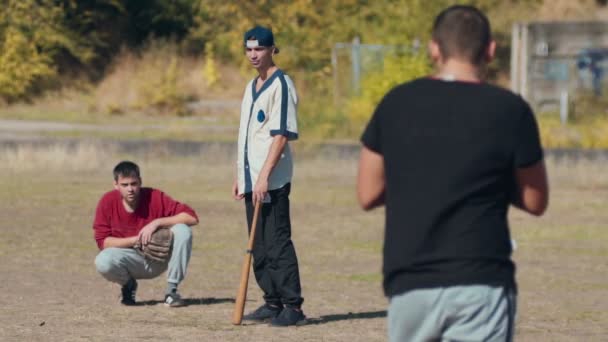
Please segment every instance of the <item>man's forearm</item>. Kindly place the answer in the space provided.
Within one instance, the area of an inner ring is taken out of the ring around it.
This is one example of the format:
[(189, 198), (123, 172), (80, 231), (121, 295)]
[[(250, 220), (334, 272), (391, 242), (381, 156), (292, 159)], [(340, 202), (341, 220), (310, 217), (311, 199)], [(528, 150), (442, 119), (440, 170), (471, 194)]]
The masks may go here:
[(357, 180), (357, 196), (362, 209), (366, 210), (370, 210), (376, 207), (383, 205), (385, 201), (385, 192), (386, 182), (384, 174), (384, 160), (382, 155), (363, 146), (361, 150)]
[[(198, 219), (187, 213), (183, 212), (176, 215), (169, 217), (155, 219), (156, 227), (170, 227), (176, 224), (185, 224), (190, 226), (198, 224)], [(106, 237), (104, 240), (103, 248), (115, 247), (120, 248), (131, 248), (137, 243), (139, 239), (139, 235), (135, 235), (137, 236), (123, 238), (111, 237)]]
[(274, 137), (264, 164), (260, 172), (259, 177), (267, 180), (275, 166), (276, 166), (287, 143), (287, 137), (280, 135)]
[(185, 212), (183, 212), (176, 215), (169, 217), (160, 218), (156, 219), (158, 226), (166, 227), (170, 227), (176, 224), (185, 224), (191, 226), (198, 224), (198, 220), (196, 218)]
[(113, 237), (109, 237), (105, 238), (103, 246), (104, 249), (113, 247), (118, 248), (131, 248), (135, 245), (138, 240), (138, 236), (132, 236), (134, 237), (121, 238)]

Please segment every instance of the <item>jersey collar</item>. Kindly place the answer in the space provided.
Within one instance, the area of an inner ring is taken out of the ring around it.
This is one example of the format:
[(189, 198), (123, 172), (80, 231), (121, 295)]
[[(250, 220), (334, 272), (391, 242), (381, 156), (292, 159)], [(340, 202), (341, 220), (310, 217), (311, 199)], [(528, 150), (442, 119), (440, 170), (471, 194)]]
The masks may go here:
[(252, 93), (253, 101), (256, 101), (259, 96), (269, 87), (278, 76), (283, 75), (283, 74), (282, 70), (278, 69), (265, 81), (265, 82), (259, 92), (256, 92), (256, 84), (259, 77), (259, 76), (255, 77), (252, 83)]

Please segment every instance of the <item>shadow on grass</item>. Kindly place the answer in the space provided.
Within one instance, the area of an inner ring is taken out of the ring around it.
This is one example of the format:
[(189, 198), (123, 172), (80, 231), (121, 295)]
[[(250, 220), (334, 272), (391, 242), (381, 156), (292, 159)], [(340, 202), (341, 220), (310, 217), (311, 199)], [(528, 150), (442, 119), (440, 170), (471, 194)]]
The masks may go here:
[(307, 318), (307, 325), (324, 324), (332, 322), (347, 320), (368, 319), (383, 318), (387, 316), (386, 309), (381, 311), (363, 312), (358, 313), (354, 313), (350, 312), (346, 314), (337, 314), (321, 316), (318, 318)]
[[(185, 306), (198, 305), (209, 305), (227, 303), (234, 303), (236, 299), (232, 298), (221, 298), (210, 297), (206, 298), (184, 298)], [(162, 304), (165, 302), (162, 300), (149, 300), (137, 302), (136, 306), (148, 306)]]

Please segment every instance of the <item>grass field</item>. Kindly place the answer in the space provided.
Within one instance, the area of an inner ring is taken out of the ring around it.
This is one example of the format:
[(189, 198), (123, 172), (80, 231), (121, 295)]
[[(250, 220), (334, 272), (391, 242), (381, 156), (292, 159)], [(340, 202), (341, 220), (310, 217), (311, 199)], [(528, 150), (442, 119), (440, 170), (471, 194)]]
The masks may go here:
[[(113, 341), (117, 340), (242, 341), (386, 341), (386, 300), (383, 296), (380, 281), (383, 210), (363, 214), (356, 205), (354, 187), (356, 159), (315, 158), (312, 153), (297, 155), (296, 172), (292, 193), (293, 236), (300, 262), (306, 313), (312, 321), (308, 326), (275, 330), (265, 325), (231, 326), (230, 321), (246, 239), (244, 206), (229, 197), (234, 164), (231, 158), (219, 155), (205, 155), (182, 158), (158, 158), (151, 154), (127, 156), (89, 146), (74, 150), (49, 147), (40, 149), (0, 150), (0, 227), (0, 271), (3, 276), (0, 286), (0, 341)], [(519, 289), (517, 341), (605, 341), (608, 334), (608, 206), (608, 175), (605, 171), (608, 161), (559, 163), (549, 161), (552, 194), (550, 208), (544, 218), (533, 218), (516, 211), (511, 212), (512, 233), (519, 247), (513, 254), (518, 266)], [(164, 277), (140, 282), (138, 299), (147, 305), (126, 308), (119, 304), (119, 286), (104, 281), (95, 271), (93, 261), (97, 251), (92, 235), (91, 224), (96, 203), (102, 193), (111, 188), (111, 167), (123, 158), (134, 159), (142, 167), (144, 184), (163, 189), (174, 197), (191, 205), (199, 214), (202, 223), (194, 229), (193, 253), (188, 276), (180, 289), (190, 306), (170, 310), (161, 304), (165, 283)], [(261, 305), (261, 294), (253, 280), (250, 287), (246, 311)]]

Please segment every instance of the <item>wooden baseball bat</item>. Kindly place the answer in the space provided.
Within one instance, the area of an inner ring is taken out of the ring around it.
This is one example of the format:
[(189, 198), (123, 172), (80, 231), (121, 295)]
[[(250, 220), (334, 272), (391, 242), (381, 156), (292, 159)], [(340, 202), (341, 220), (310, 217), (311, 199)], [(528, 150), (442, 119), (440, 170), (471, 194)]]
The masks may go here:
[(240, 325), (242, 321), (248, 286), (248, 282), (252, 258), (252, 254), (257, 223), (261, 204), (259, 200), (255, 204), (254, 214), (245, 257), (243, 263), (241, 273), (240, 283), (236, 299), (232, 320), (232, 324), (236, 325)]

